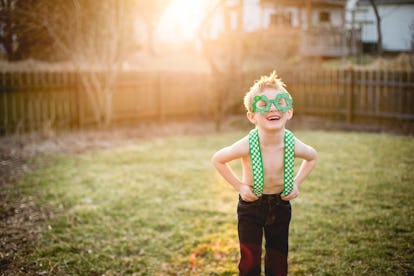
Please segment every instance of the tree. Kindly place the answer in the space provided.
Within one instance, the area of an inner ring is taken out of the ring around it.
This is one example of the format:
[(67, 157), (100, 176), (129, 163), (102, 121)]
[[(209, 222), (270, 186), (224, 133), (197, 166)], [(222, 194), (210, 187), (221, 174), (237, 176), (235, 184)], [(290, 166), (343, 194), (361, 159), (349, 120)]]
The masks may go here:
[(377, 52), (380, 57), (383, 53), (382, 42), (382, 37), (381, 22), (381, 18), (378, 11), (377, 6), (374, 0), (370, 0), (371, 5), (374, 11), (376, 18), (377, 25), (376, 23), (377, 29), (378, 38), (377, 45), (378, 45)]
[[(217, 80), (215, 90), (214, 113), (216, 130), (220, 130), (221, 126), (222, 116), (225, 110), (230, 107), (227, 103), (232, 103), (226, 97), (231, 89), (237, 89), (234, 83), (229, 80), (240, 73), (242, 69), (242, 37), (243, 27), (242, 29), (243, 15), (242, 10), (243, 4), (243, 0), (230, 1), (224, 0), (217, 0), (211, 4), (200, 25), (198, 36), (201, 42), (203, 53), (209, 65), (214, 78)], [(221, 13), (224, 20), (224, 29), (215, 42), (210, 36), (212, 23), (216, 16)], [(235, 15), (236, 26), (232, 27), (231, 20), (232, 14)]]
[[(11, 60), (17, 59), (17, 53), (16, 48), (23, 49), (24, 47), (33, 49), (33, 44), (40, 45), (46, 41), (49, 47), (62, 58), (69, 60), (77, 72), (85, 92), (85, 98), (91, 107), (95, 122), (100, 126), (108, 126), (112, 118), (112, 99), (115, 93), (115, 85), (122, 63), (125, 59), (133, 42), (130, 38), (134, 27), (136, 13), (140, 13), (149, 22), (150, 38), (163, 8), (169, 0), (146, 1), (142, 0), (102, 0), (98, 1), (90, 0), (0, 0), (0, 38)], [(28, 54), (24, 57), (33, 57)], [(39, 33), (45, 34), (39, 37)], [(151, 50), (153, 44), (151, 39)]]
[(410, 25), (411, 35), (411, 39), (410, 43), (411, 47), (411, 51), (414, 52), (414, 21), (413, 19)]
[(43, 59), (50, 59), (55, 56), (52, 53), (53, 44), (51, 39), (43, 28), (26, 20), (24, 16), (21, 12), (24, 10), (29, 10), (36, 5), (37, 0), (28, 1), (10, 0), (2, 0), (0, 3), (0, 44), (2, 44), (6, 52), (8, 61), (14, 61), (28, 58)]
[(17, 59), (16, 54), (14, 36), (13, 36), (16, 25), (13, 19), (15, 18), (14, 9), (13, 7), (15, 6), (16, 0), (2, 0), (0, 3), (0, 43), (2, 44), (6, 51), (7, 56), (9, 61)]
[(78, 74), (86, 95), (85, 99), (92, 108), (95, 121), (99, 126), (108, 126), (112, 118), (112, 101), (115, 91), (114, 87), (121, 64), (126, 56), (130, 34), (132, 30), (133, 14), (127, 6), (131, 4), (131, 0), (120, 1), (114, 0), (91, 1), (85, 0), (57, 0), (53, 1), (43, 0), (35, 0), (31, 6), (20, 7), (19, 13), (25, 21), (28, 28), (32, 26), (37, 26), (44, 29), (48, 36), (52, 39), (54, 48), (71, 62)]
[(147, 34), (147, 49), (151, 55), (155, 55), (154, 42), (154, 33), (158, 25), (159, 20), (163, 12), (167, 5), (171, 0), (153, 0), (149, 1), (143, 0), (138, 0), (136, 3), (136, 7), (139, 14), (145, 22)]

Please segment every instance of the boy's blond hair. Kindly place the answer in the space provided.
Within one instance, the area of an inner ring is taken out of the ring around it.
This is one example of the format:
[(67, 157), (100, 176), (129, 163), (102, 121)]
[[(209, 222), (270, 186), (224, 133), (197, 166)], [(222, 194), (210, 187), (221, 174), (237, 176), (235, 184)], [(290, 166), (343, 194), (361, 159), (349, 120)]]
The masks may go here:
[(261, 78), (254, 83), (254, 84), (249, 90), (246, 94), (244, 98), (244, 105), (247, 111), (249, 112), (253, 112), (252, 108), (253, 98), (257, 95), (263, 93), (266, 88), (275, 88), (273, 89), (284, 91), (282, 92), (287, 93), (289, 92), (285, 89), (286, 85), (277, 75), (275, 70), (268, 76), (261, 76)]

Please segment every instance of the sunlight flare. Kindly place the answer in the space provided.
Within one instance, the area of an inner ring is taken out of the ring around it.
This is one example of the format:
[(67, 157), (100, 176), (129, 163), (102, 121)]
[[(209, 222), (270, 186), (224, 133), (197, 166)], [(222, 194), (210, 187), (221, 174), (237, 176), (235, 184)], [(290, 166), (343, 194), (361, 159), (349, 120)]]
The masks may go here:
[(208, 1), (204, 0), (196, 0), (192, 1), (184, 0), (174, 0), (166, 9), (161, 18), (159, 30), (160, 34), (163, 39), (184, 41), (182, 40), (194, 40), (197, 38), (197, 34), (199, 26), (204, 14)]

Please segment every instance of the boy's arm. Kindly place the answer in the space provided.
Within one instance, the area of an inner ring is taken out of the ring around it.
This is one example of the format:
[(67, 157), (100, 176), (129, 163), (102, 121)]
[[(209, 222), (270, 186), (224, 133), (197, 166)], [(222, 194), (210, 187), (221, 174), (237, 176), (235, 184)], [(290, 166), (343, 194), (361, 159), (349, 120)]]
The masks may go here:
[(295, 138), (295, 157), (303, 159), (303, 161), (295, 177), (294, 184), (294, 188), (292, 192), (287, 196), (282, 198), (285, 200), (290, 200), (296, 198), (299, 194), (299, 187), (305, 179), (311, 172), (316, 164), (317, 160), (317, 153), (314, 148), (301, 142), (299, 139)]
[(215, 167), (222, 177), (238, 191), (243, 200), (248, 201), (253, 201), (258, 199), (256, 195), (252, 191), (250, 187), (242, 182), (240, 180), (233, 171), (228, 163), (233, 160), (241, 158), (249, 154), (248, 140), (246, 136), (232, 145), (224, 148), (215, 153), (212, 158), (212, 162)]

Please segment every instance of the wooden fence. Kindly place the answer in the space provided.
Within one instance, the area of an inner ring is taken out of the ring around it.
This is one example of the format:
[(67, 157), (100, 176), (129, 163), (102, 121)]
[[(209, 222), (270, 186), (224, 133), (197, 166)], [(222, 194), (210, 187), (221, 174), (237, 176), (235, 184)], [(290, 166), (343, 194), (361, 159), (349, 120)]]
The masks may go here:
[[(414, 74), (410, 72), (388, 71), (326, 70), (303, 70), (287, 71), (279, 71), (294, 99), (295, 114), (302, 114), (329, 117), (350, 122), (366, 122), (380, 124), (387, 120), (414, 123)], [(207, 73), (124, 72), (119, 75), (112, 103), (113, 117), (113, 124), (151, 120), (167, 120), (171, 118), (190, 117), (202, 117), (219, 119), (231, 113), (243, 113), (242, 98), (248, 89), (259, 76), (269, 72), (250, 72), (239, 75), (216, 78)], [(77, 129), (95, 125), (96, 120), (93, 114), (90, 101), (81, 85), (79, 73), (71, 72), (2, 72), (0, 76), (0, 135), (45, 129)]]
[(293, 92), (297, 108), (300, 113), (314, 115), (329, 116), (351, 122), (363, 122), (380, 123), (386, 120), (407, 121), (414, 121), (414, 73), (410, 72), (386, 71), (331, 70), (319, 71), (313, 70), (308, 72), (300, 71), (287, 75), (291, 78), (288, 83), (293, 83), (290, 86)]
[[(29, 131), (36, 131), (46, 129), (77, 129), (96, 125), (96, 119), (93, 113), (90, 100), (83, 87), (78, 73), (70, 72), (9, 72), (0, 74), (0, 130), (1, 134), (17, 133)], [(212, 95), (209, 86), (211, 82), (208, 75), (195, 73), (164, 73), (126, 72), (121, 74), (115, 87), (115, 93), (112, 102), (113, 115), (112, 120), (114, 124), (146, 120), (166, 120), (173, 117), (198, 116), (209, 113), (212, 107)]]

